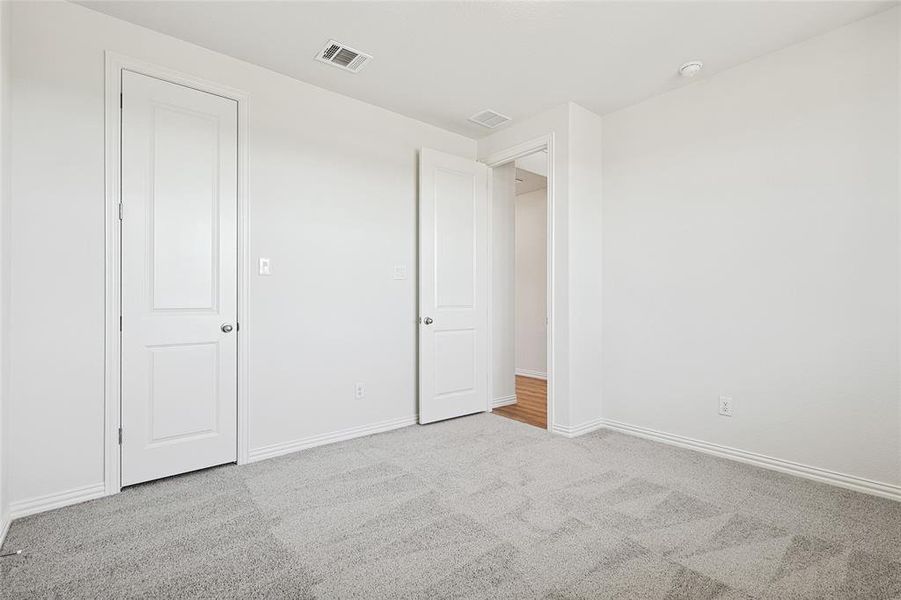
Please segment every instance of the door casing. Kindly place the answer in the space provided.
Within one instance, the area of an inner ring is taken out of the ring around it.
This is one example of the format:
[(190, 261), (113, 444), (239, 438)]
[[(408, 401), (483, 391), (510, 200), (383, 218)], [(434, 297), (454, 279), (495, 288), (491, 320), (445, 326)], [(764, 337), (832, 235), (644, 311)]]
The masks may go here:
[(237, 464), (247, 463), (249, 453), (248, 412), (249, 384), (248, 380), (249, 286), (249, 238), (248, 171), (248, 97), (245, 92), (112, 52), (105, 52), (105, 313), (104, 351), (105, 358), (104, 393), (104, 484), (106, 496), (121, 491), (121, 465), (118, 433), (121, 425), (121, 354), (120, 331), (121, 299), (121, 236), (119, 214), (121, 171), (121, 72), (126, 70), (235, 100), (238, 104), (237, 201), (238, 294), (237, 309), (239, 328), (237, 343)]

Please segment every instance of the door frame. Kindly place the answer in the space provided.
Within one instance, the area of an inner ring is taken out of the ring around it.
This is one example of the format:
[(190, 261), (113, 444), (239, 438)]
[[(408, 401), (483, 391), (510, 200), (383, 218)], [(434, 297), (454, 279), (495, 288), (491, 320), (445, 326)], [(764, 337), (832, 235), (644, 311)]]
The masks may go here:
[(237, 346), (237, 463), (242, 464), (249, 462), (249, 384), (248, 337), (249, 264), (248, 143), (248, 95), (242, 91), (110, 51), (105, 51), (104, 127), (105, 137), (105, 297), (104, 320), (104, 483), (106, 496), (121, 491), (121, 448), (117, 437), (121, 421), (121, 344), (120, 333), (121, 295), (121, 233), (119, 215), (121, 168), (121, 72), (126, 70), (237, 101), (237, 180), (237, 321), (240, 325)]
[[(516, 145), (487, 156), (483, 161), (491, 170), (491, 178), (494, 168), (514, 161), (518, 158), (546, 149), (548, 165), (547, 186), (547, 222), (546, 245), (547, 257), (546, 295), (547, 325), (546, 353), (547, 385), (547, 430), (553, 433), (556, 395), (554, 390), (556, 313), (554, 298), (556, 240), (554, 223), (555, 191), (555, 163), (554, 134), (551, 133)], [(492, 229), (491, 217), (492, 211), (488, 210), (489, 225), (489, 264), (493, 264), (492, 258), (494, 245), (491, 237)], [(487, 411), (492, 412), (493, 372), (489, 369), (489, 393)], [(489, 278), (489, 306), (492, 306), (494, 276)], [(492, 332), (494, 327), (488, 326), (489, 348), (493, 347)], [(489, 184), (489, 192), (494, 189)], [(490, 325), (493, 315), (489, 320)]]

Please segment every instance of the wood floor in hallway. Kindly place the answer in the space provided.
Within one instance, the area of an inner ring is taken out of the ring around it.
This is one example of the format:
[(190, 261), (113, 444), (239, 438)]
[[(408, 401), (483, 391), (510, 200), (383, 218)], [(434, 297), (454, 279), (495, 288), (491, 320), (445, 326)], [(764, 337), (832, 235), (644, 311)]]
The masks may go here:
[(538, 427), (547, 428), (547, 381), (540, 379), (521, 376), (516, 376), (516, 394), (517, 400), (516, 404), (496, 408), (493, 412), (499, 415)]

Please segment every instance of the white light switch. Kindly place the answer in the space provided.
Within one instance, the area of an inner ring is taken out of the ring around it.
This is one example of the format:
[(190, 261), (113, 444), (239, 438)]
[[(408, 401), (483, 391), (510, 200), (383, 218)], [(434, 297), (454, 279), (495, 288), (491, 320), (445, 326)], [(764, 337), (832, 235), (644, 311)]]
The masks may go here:
[(270, 262), (270, 258), (259, 258), (259, 275), (267, 275), (265, 276), (271, 275)]
[(406, 265), (395, 265), (393, 268), (393, 280), (404, 280), (407, 278), (407, 274)]

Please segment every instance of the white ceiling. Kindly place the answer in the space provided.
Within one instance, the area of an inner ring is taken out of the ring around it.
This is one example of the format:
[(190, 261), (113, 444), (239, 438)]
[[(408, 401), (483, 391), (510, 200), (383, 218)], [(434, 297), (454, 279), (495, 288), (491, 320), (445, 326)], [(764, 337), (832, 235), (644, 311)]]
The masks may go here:
[(527, 170), (521, 169), (517, 167), (515, 171), (516, 180), (515, 183), (515, 195), (519, 195), (538, 190), (547, 188), (547, 181), (546, 177)]
[(544, 177), (546, 177), (548, 172), (548, 156), (546, 151), (542, 150), (516, 159), (515, 164), (516, 168), (526, 170)]
[[(595, 2), (329, 2), (85, 0), (80, 3), (91, 8), (474, 138), (491, 131), (466, 121), (469, 116), (487, 107), (518, 120), (571, 99), (601, 115), (687, 83), (676, 75), (678, 67), (687, 60), (703, 59), (705, 76), (889, 8), (894, 2), (845, 1)], [(330, 37), (375, 57), (360, 74), (351, 74), (312, 59)]]

